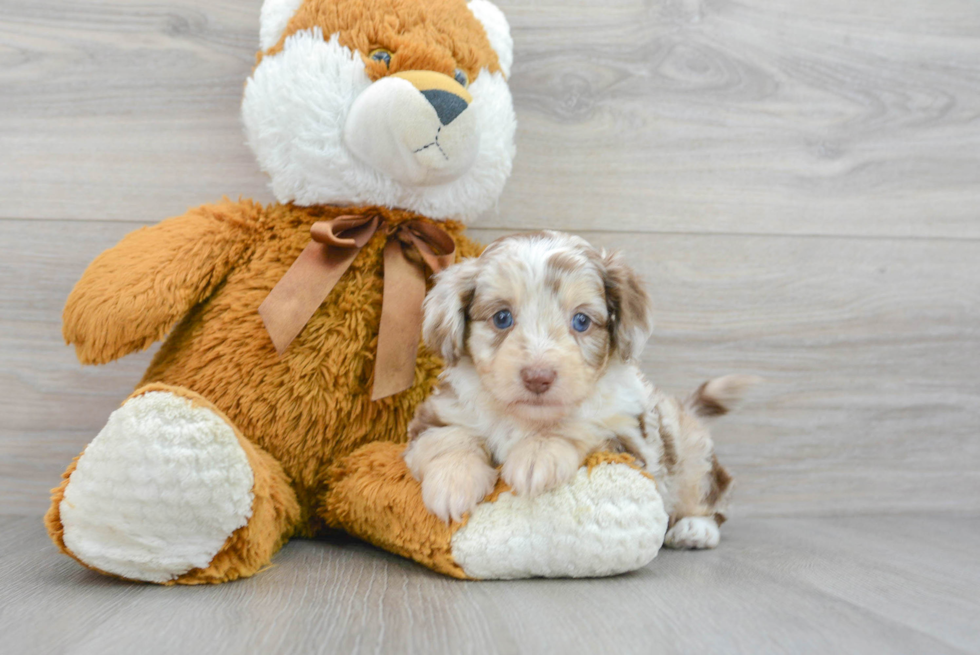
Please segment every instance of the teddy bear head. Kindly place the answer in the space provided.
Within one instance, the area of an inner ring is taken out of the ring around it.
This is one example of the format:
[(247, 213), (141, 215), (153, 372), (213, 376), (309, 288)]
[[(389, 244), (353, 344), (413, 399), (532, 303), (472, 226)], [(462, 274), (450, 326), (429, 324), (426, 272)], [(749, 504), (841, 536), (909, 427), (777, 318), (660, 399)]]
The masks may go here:
[(267, 0), (262, 6), (258, 62), (245, 87), (242, 112), (247, 140), (263, 169), (270, 175), (272, 190), (278, 201), (305, 206), (324, 204), (371, 204), (402, 208), (436, 218), (469, 219), (494, 205), (512, 168), (516, 122), (507, 81), (512, 61), (512, 41), (503, 12), (486, 0)]

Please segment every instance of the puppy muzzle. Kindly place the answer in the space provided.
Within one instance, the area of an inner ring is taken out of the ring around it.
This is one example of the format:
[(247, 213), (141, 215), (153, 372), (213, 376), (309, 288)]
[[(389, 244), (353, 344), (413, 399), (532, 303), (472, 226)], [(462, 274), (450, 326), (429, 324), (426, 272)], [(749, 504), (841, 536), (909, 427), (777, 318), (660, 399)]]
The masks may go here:
[(380, 172), (405, 185), (427, 186), (447, 183), (460, 177), (473, 165), (479, 148), (479, 135), (472, 97), (467, 90), (453, 79), (443, 74), (430, 71), (406, 71), (392, 74), (373, 83), (355, 99), (347, 118), (344, 131), (345, 144), (356, 157)]

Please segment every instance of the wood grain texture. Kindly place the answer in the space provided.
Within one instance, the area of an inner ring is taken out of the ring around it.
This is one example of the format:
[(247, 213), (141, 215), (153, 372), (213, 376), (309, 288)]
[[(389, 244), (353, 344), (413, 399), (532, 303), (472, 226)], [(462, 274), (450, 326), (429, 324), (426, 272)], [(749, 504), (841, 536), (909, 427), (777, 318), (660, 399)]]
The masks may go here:
[[(980, 444), (975, 437), (980, 411), (980, 382), (974, 368), (980, 357), (980, 243), (971, 241), (620, 233), (584, 233), (595, 245), (621, 249), (648, 283), (656, 306), (657, 332), (643, 358), (643, 368), (662, 388), (684, 394), (705, 379), (730, 372), (754, 373), (767, 378), (744, 408), (716, 425), (720, 457), (737, 475), (735, 516), (842, 514), (915, 510), (959, 513), (980, 511)], [(138, 225), (118, 222), (0, 221), (0, 378), (0, 481), (3, 508), (10, 513), (39, 514), (47, 507), (47, 494), (70, 459), (94, 436), (140, 378), (149, 355), (136, 355), (103, 367), (81, 367), (60, 336), (60, 312), (70, 288), (92, 258)], [(502, 233), (475, 229), (472, 236), (487, 243)]]
[(813, 0), (498, 0), (512, 24), (517, 49), (512, 84), (519, 121), (517, 166), (498, 208), (483, 218), (473, 235), (485, 241), (518, 228), (575, 230), (599, 245), (623, 249), (650, 285), (657, 307), (658, 332), (643, 358), (644, 369), (664, 388), (682, 393), (708, 377), (730, 372), (758, 373), (767, 378), (742, 410), (716, 424), (721, 458), (737, 476), (735, 512), (718, 551), (696, 554), (665, 552), (641, 572), (606, 580), (467, 583), (450, 580), (355, 541), (293, 542), (277, 557), (273, 568), (247, 581), (214, 587), (171, 589), (122, 583), (93, 574), (55, 552), (39, 524), (50, 487), (141, 377), (149, 352), (98, 368), (82, 368), (60, 338), (60, 314), (66, 296), (88, 262), (129, 230), (227, 195), (270, 201), (266, 181), (245, 145), (238, 116), (242, 85), (253, 65), (261, 0), (0, 0), (0, 651), (21, 653), (244, 652), (309, 653), (689, 653), (944, 653), (980, 651), (977, 551), (980, 503), (980, 167), (980, 7), (972, 0)]
[(966, 653), (980, 650), (977, 551), (980, 546), (980, 520), (913, 516), (794, 519), (749, 519), (725, 527), (725, 536), (718, 550), (698, 553), (666, 551), (641, 571), (605, 580), (537, 580), (495, 583), (463, 582), (439, 576), (410, 562), (356, 542), (293, 541), (275, 558), (275, 566), (251, 579), (214, 587), (166, 588), (115, 581), (86, 570), (54, 551), (37, 519), (0, 518), (0, 631), (5, 651), (28, 655), (47, 653), (97, 654), (198, 652), (207, 653), (423, 653), (427, 654), (622, 653)]
[[(906, 3), (772, 0), (644, 0), (502, 2), (513, 26), (516, 48), (512, 85), (520, 124), (516, 168), (498, 210), (483, 218), (483, 227), (516, 229), (550, 227), (611, 231), (980, 237), (980, 8), (971, 0), (918, 0)], [(78, 0), (0, 0), (0, 217), (155, 221), (225, 194), (268, 199), (265, 181), (244, 144), (237, 111), (243, 83), (253, 66), (260, 0)]]

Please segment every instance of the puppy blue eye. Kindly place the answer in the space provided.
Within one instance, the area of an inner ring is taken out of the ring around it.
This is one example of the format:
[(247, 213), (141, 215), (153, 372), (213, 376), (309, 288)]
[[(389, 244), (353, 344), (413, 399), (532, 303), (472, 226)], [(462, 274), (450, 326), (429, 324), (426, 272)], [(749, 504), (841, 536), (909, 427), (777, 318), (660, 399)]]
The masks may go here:
[(468, 86), (468, 77), (466, 73), (462, 70), (457, 68), (454, 72), (454, 77), (455, 81), (465, 88)]
[(578, 313), (573, 316), (572, 323), (573, 329), (578, 332), (585, 332), (590, 327), (592, 320), (586, 315), (582, 313)]
[(492, 319), (494, 326), (498, 329), (502, 330), (510, 328), (513, 324), (513, 317), (510, 310), (502, 310), (494, 314)]
[(391, 52), (387, 50), (379, 48), (372, 51), (369, 56), (372, 60), (384, 63), (386, 67), (390, 67), (391, 59)]

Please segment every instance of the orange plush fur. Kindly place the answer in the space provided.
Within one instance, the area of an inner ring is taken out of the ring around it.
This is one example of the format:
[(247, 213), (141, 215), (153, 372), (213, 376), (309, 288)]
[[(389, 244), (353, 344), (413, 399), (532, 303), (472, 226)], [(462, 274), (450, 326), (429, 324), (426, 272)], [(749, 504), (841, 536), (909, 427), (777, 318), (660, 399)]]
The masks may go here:
[[(382, 253), (387, 236), (379, 229), (280, 359), (256, 310), (309, 242), (312, 223), (342, 215), (380, 214), (388, 224), (427, 218), (410, 212), (381, 207), (271, 205), (225, 200), (131, 233), (89, 266), (69, 297), (64, 312), (64, 335), (84, 364), (103, 364), (165, 339), (133, 396), (162, 389), (214, 410), (232, 426), (254, 472), (252, 513), (246, 525), (233, 532), (208, 567), (189, 571), (166, 584), (210, 583), (245, 577), (261, 569), (291, 536), (313, 536), (338, 527), (453, 576), (464, 576), (450, 554), (451, 531), (424, 510), (418, 487), (400, 457), (415, 408), (428, 395), (443, 364), (437, 356), (420, 347), (413, 386), (408, 390), (376, 402), (370, 400), (383, 286)], [(430, 70), (452, 76), (459, 67), (473, 79), (481, 69), (500, 71), (498, 57), (479, 22), (460, 0), (304, 0), (277, 44), (257, 58), (277, 53), (289, 35), (315, 26), (361, 54), (371, 80), (403, 70)], [(55, 490), (45, 522), (56, 545), (67, 554), (59, 509), (78, 457)], [(444, 220), (439, 224), (455, 240), (457, 258), (477, 256), (481, 247), (464, 237), (462, 224)], [(392, 51), (390, 69), (369, 57), (377, 47)]]
[[(256, 475), (252, 520), (233, 535), (207, 571), (190, 571), (176, 580), (181, 583), (217, 582), (255, 573), (290, 535), (313, 536), (325, 528), (345, 527), (337, 520), (349, 499), (328, 497), (328, 480), (344, 476), (330, 470), (343, 457), (372, 442), (404, 443), (414, 410), (430, 390), (441, 368), (440, 359), (422, 348), (419, 354), (414, 385), (407, 391), (374, 403), (369, 399), (382, 296), (382, 230), (374, 236), (281, 359), (277, 356), (256, 309), (310, 240), (309, 225), (343, 214), (379, 213), (391, 224), (421, 217), (408, 212), (372, 207), (302, 207), (225, 201), (136, 231), (97, 258), (89, 267), (69, 297), (64, 314), (64, 334), (84, 363), (104, 363), (145, 347), (170, 332), (140, 383), (139, 394), (166, 384), (170, 390), (214, 405), (237, 431)], [(480, 247), (464, 237), (462, 225), (449, 221), (440, 223), (457, 243), (458, 257), (477, 256)], [(66, 480), (56, 491), (46, 521), (53, 539), (65, 552), (58, 509)], [(348, 463), (340, 471), (357, 470)], [(331, 509), (318, 515), (318, 507)]]
[[(301, 30), (320, 28), (325, 35), (339, 34), (339, 44), (359, 52), (364, 56), (368, 77), (375, 81), (382, 76), (408, 70), (425, 70), (438, 72), (452, 77), (455, 68), (462, 68), (472, 80), (479, 70), (485, 68), (491, 72), (500, 71), (497, 55), (491, 47), (485, 32), (463, 3), (452, 0), (334, 0), (304, 3), (289, 22), (278, 44), (259, 57), (279, 53), (287, 37)], [(390, 66), (370, 59), (368, 55), (378, 47), (392, 52)]]

